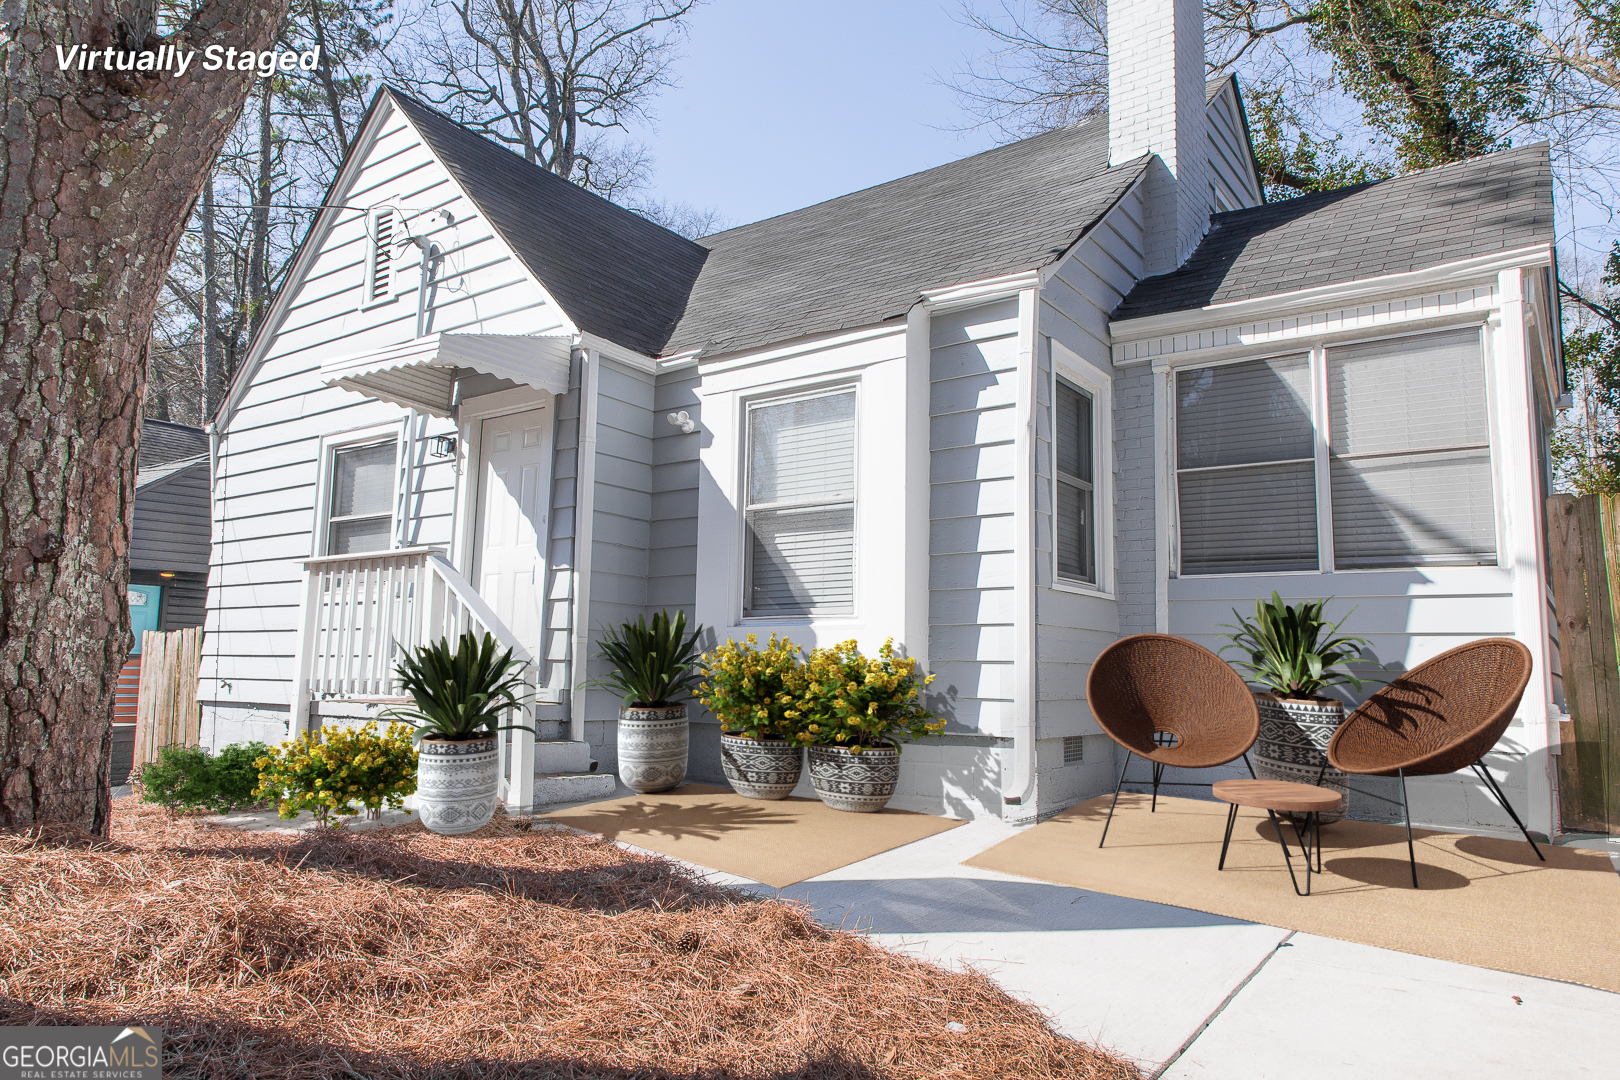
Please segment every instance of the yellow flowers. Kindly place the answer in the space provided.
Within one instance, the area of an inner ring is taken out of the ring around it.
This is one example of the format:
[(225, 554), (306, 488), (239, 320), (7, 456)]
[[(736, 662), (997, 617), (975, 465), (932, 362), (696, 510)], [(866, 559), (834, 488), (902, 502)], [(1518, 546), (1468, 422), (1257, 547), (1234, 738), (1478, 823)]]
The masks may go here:
[(307, 733), (273, 748), (269, 757), (259, 759), (260, 783), (254, 795), (275, 797), (281, 817), (291, 819), (304, 809), (314, 812), (318, 820), (329, 825), (334, 816), (359, 814), (362, 808), (378, 811), (385, 805), (398, 808), (415, 789), (417, 752), (411, 744), (411, 728), (394, 722), (379, 734), (373, 722), (352, 727)]

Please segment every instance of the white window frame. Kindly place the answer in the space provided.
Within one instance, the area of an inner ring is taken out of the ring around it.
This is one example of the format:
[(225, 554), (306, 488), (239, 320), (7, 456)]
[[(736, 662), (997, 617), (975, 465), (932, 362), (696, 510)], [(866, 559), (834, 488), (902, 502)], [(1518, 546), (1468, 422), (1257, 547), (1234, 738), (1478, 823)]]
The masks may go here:
[[(364, 217), (365, 245), (365, 264), (359, 310), (365, 310), (394, 302), (398, 295), (399, 268), (395, 243), (403, 228), (403, 215), (399, 209), (391, 204), (379, 204), (366, 209)], [(377, 283), (375, 274), (381, 245), (378, 233), (378, 220), (385, 214), (391, 216), (390, 240), (387, 248), (389, 279), (382, 295), (375, 295)]]
[(389, 424), (368, 426), (322, 437), (318, 460), (320, 467), (317, 485), (315, 511), (315, 539), (312, 555), (318, 557), (326, 556), (330, 538), (330, 510), (335, 472), (335, 460), (337, 452), (392, 442), (395, 454), (394, 485), (391, 499), (389, 547), (381, 550), (397, 550), (401, 545), (400, 541), (404, 458), (404, 419)]
[[(1438, 566), (1451, 570), (1504, 565), (1504, 495), (1500, 464), (1500, 435), (1497, 419), (1494, 358), (1495, 337), (1489, 320), (1475, 317), (1383, 333), (1321, 337), (1289, 347), (1207, 361), (1194, 361), (1170, 366), (1171, 385), (1167, 413), (1166, 449), (1168, 502), (1173, 516), (1173, 548), (1170, 564), (1170, 577), (1184, 578), (1181, 567), (1181, 523), (1179, 517), (1179, 471), (1176, 467), (1179, 421), (1175, 384), (1181, 372), (1274, 359), (1309, 352), (1312, 421), (1315, 451), (1314, 480), (1319, 567), (1313, 570), (1234, 571), (1191, 575), (1192, 580), (1244, 577), (1318, 576), (1324, 574), (1376, 574)], [(1327, 351), (1365, 344), (1423, 336), (1471, 327), (1479, 331), (1484, 368), (1485, 398), (1496, 527), (1497, 563), (1465, 564), (1437, 564), (1337, 569), (1334, 558), (1331, 492), (1331, 416), (1328, 393)]]
[[(840, 380), (746, 395), (739, 398), (736, 422), (738, 457), (738, 538), (741, 573), (738, 589), (740, 608), (737, 612), (738, 625), (799, 625), (829, 620), (854, 620), (860, 618), (861, 594), (860, 580), (862, 447), (861, 428), (863, 399), (858, 378), (845, 378)], [(749, 500), (750, 441), (750, 413), (753, 408), (846, 393), (854, 393), (853, 440), (853, 487), (849, 503), (852, 518), (851, 605), (848, 611), (785, 614), (781, 613), (753, 614), (748, 605), (752, 568), (752, 545), (749, 534), (748, 515), (753, 507)]]
[(1047, 396), (1055, 415), (1057, 396), (1057, 380), (1061, 378), (1092, 395), (1093, 419), (1093, 517), (1096, 584), (1058, 575), (1056, 545), (1057, 523), (1056, 429), (1055, 418), (1051, 426), (1051, 475), (1049, 483), (1052, 540), (1050, 556), (1051, 587), (1061, 591), (1112, 598), (1114, 590), (1114, 522), (1111, 375), (1083, 358), (1060, 341), (1047, 336), (1050, 374)]

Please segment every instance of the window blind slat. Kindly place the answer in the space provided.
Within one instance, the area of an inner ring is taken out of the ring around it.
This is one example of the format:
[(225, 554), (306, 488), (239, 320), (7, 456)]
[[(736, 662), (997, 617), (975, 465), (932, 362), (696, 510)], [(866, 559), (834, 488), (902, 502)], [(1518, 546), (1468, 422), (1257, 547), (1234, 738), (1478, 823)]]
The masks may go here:
[(749, 409), (750, 466), (749, 501), (754, 504), (817, 498), (850, 498), (854, 491), (854, 394), (850, 392), (758, 406)]
[(1092, 397), (1063, 381), (1057, 383), (1056, 460), (1058, 471), (1089, 483), (1093, 482), (1092, 447)]
[(750, 513), (751, 559), (749, 608), (752, 614), (811, 614), (851, 610), (853, 603), (853, 511), (851, 507), (808, 510), (761, 510)]
[(334, 454), (334, 478), (331, 517), (339, 517), (367, 514), (392, 513), (392, 501), (395, 476), (395, 443), (388, 442), (375, 445), (340, 451)]
[(1484, 444), (1490, 441), (1480, 329), (1472, 327), (1328, 350), (1328, 374), (1335, 565), (1344, 568), (1494, 562), (1496, 558), (1494, 500), (1489, 449), (1446, 451), (1437, 448)]
[(1177, 376), (1177, 468), (1199, 468), (1311, 457), (1315, 451), (1310, 402), (1309, 355), (1305, 354), (1180, 372)]
[(1057, 485), (1056, 547), (1058, 574), (1095, 583), (1094, 525), (1092, 512), (1093, 492), (1070, 485), (1060, 480)]
[(1310, 462), (1180, 475), (1179, 492), (1182, 574), (1313, 570), (1318, 568), (1314, 468)]
[(385, 518), (363, 518), (334, 522), (329, 526), (328, 554), (338, 555), (387, 550), (391, 546), (392, 516)]

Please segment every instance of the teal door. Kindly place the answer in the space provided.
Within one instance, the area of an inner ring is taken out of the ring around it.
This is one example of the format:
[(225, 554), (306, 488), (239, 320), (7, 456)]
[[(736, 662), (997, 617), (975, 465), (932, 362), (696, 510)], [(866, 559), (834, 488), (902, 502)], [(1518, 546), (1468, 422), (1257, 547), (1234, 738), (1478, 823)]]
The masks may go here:
[(131, 584), (128, 588), (128, 599), (130, 614), (131, 629), (134, 636), (133, 654), (141, 653), (142, 634), (146, 630), (158, 630), (161, 595), (161, 586)]

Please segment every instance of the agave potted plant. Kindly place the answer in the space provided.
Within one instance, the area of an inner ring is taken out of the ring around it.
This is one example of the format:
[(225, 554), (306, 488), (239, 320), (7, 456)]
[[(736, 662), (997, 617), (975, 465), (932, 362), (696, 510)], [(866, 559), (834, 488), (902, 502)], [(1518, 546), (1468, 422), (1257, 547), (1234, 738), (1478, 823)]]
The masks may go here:
[(1364, 682), (1347, 666), (1369, 642), (1359, 637), (1337, 635), (1344, 619), (1331, 624), (1324, 615), (1327, 599), (1287, 605), (1274, 590), (1269, 601), (1257, 600), (1254, 619), (1246, 619), (1233, 610), (1237, 624), (1226, 624), (1230, 644), (1221, 651), (1239, 650), (1250, 658), (1233, 665), (1248, 672), (1248, 680), (1264, 688), (1255, 694), (1260, 717), (1259, 735), (1255, 745), (1255, 771), (1258, 778), (1324, 785), (1343, 795), (1343, 813), (1322, 816), (1324, 821), (1337, 820), (1349, 811), (1350, 792), (1344, 773), (1325, 765), (1327, 746), (1345, 718), (1343, 701), (1322, 692), (1333, 686), (1348, 685), (1359, 691)]
[(882, 809), (893, 795), (899, 779), (900, 742), (943, 732), (945, 723), (929, 714), (920, 701), (921, 691), (934, 677), (922, 675), (914, 658), (895, 656), (892, 637), (884, 643), (877, 658), (862, 657), (854, 640), (811, 652), (805, 663), (789, 673), (787, 681), (797, 700), (788, 716), (804, 725), (796, 737), (808, 746), (811, 784), (823, 802), (832, 808), (852, 812), (875, 812)]
[(641, 794), (667, 790), (681, 783), (687, 770), (689, 735), (685, 699), (700, 682), (699, 663), (702, 651), (698, 643), (705, 629), (700, 625), (687, 633), (685, 611), (678, 611), (673, 619), (663, 610), (648, 621), (642, 617), (603, 632), (598, 655), (614, 665), (607, 674), (586, 684), (591, 687), (614, 690), (622, 696), (617, 735), (620, 780)]
[(787, 681), (799, 663), (797, 646), (773, 633), (765, 648), (758, 647), (756, 636), (750, 633), (742, 644), (730, 639), (704, 655), (698, 699), (721, 723), (721, 755), (724, 774), (736, 792), (748, 798), (767, 800), (785, 799), (796, 787), (801, 776), (804, 748), (796, 738), (799, 728), (795, 699)]
[(419, 647), (401, 659), (395, 669), (413, 705), (387, 710), (384, 715), (413, 726), (412, 740), (417, 746), (417, 809), (424, 826), (437, 833), (451, 835), (474, 831), (492, 820), (500, 782), (498, 737), (507, 730), (530, 730), (523, 724), (501, 723), (510, 712), (522, 710), (525, 662), (516, 660), (510, 647), (502, 654), (495, 639), (486, 631), (481, 642), (470, 630), (463, 633), (453, 651), (448, 637)]

